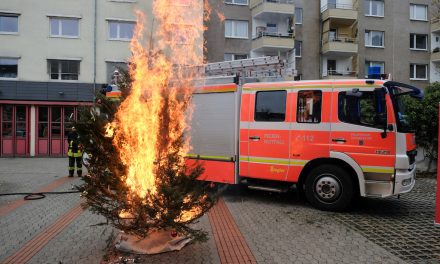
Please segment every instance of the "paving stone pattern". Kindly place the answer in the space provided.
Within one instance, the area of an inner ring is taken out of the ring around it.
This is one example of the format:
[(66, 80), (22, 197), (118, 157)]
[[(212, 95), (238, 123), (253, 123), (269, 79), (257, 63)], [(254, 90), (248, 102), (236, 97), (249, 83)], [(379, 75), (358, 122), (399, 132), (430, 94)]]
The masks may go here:
[[(27, 202), (27, 203), (8, 214), (0, 218), (0, 237), (2, 238), (2, 242), (0, 246), (0, 261), (4, 260), (4, 259), (18, 250), (28, 241), (34, 236), (46, 228), (58, 218), (79, 203), (80, 199), (79, 194), (52, 195), (48, 196), (44, 199)], [(55, 190), (58, 191), (63, 191), (70, 190), (71, 183), (70, 182)]]
[(99, 263), (106, 250), (108, 241), (111, 237), (114, 229), (107, 225), (97, 225), (97, 224), (106, 222), (104, 217), (94, 214), (89, 211), (85, 211), (70, 225), (66, 229), (53, 239), (37, 254), (27, 263), (31, 263)]
[[(21, 192), (30, 192), (38, 189), (43, 186), (48, 184), (53, 181), (62, 177), (67, 176), (67, 158), (37, 158), (33, 159), (27, 158), (0, 158), (0, 193)], [(22, 197), (18, 196), (2, 196), (0, 199), (0, 206)]]
[(433, 225), (434, 217), (436, 181), (433, 179), (418, 179), (415, 188), (412, 192), (406, 194), (402, 194), (399, 200), (395, 197), (384, 199), (362, 199), (357, 207), (351, 213), (338, 214), (334, 214), (333, 217), (336, 221), (361, 234), (368, 239), (379, 245), (400, 258), (411, 263), (440, 263), (440, 228)]
[(334, 214), (313, 209), (290, 193), (280, 195), (248, 190), (239, 192), (235, 191), (226, 193), (225, 200), (240, 229), (253, 253), (258, 263), (404, 263), (404, 261), (389, 253), (384, 249), (342, 224), (334, 220)]

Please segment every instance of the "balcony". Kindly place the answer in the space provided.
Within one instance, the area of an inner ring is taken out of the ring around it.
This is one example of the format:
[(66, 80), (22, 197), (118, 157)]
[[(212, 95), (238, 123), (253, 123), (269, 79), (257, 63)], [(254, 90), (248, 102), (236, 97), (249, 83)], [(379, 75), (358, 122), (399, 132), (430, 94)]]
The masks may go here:
[(328, 4), (322, 7), (321, 8), (321, 15), (322, 21), (324, 21), (330, 19), (336, 23), (341, 24), (351, 24), (357, 20), (358, 18), (358, 12), (354, 9), (352, 4), (340, 4), (336, 3), (338, 4)]
[(263, 52), (268, 53), (280, 51), (282, 52), (289, 51), (293, 49), (295, 45), (294, 40), (294, 35), (290, 33), (285, 33), (263, 32), (259, 32), (258, 35), (253, 37), (252, 44), (252, 51), (259, 52)]
[(437, 48), (434, 48), (431, 54), (431, 61), (435, 63), (440, 63), (440, 49), (439, 47), (435, 47)]
[(292, 0), (251, 0), (250, 6), (252, 13), (252, 17), (256, 19), (267, 19), (274, 15), (278, 15), (289, 17), (293, 16), (295, 10), (294, 1)]
[(357, 53), (358, 51), (358, 47), (357, 40), (353, 38), (335, 38), (328, 41), (324, 42), (323, 41), (322, 49), (322, 53), (328, 56), (338, 56), (342, 57), (347, 56), (351, 56)]
[(357, 78), (357, 72), (353, 71), (343, 71), (329, 70), (325, 73), (324, 73), (322, 78), (325, 79), (350, 79)]
[(440, 19), (432, 19), (431, 22), (431, 32), (434, 33), (440, 33)]

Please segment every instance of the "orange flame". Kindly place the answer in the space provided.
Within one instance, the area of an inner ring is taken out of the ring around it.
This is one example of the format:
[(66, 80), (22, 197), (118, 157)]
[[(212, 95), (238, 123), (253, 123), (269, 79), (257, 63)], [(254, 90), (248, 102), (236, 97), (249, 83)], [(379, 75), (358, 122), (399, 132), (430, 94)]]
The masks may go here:
[[(145, 49), (143, 43), (145, 17), (141, 12), (137, 12), (137, 24), (131, 44), (131, 50), (132, 54), (130, 72), (133, 81), (129, 95), (120, 105), (114, 122), (106, 127), (108, 136), (114, 133), (113, 143), (118, 150), (122, 162), (128, 168), (124, 178), (132, 193), (142, 198), (157, 192), (155, 182), (155, 172), (161, 155), (175, 151), (171, 144), (189, 127), (187, 123), (187, 113), (191, 95), (192, 82), (197, 74), (194, 66), (202, 64), (203, 60), (203, 16), (204, 4), (202, 0), (154, 0), (153, 5), (153, 10), (155, 26), (149, 30), (153, 32), (154, 43)], [(184, 158), (189, 150), (188, 138), (184, 148), (179, 150), (180, 164), (185, 162)], [(169, 114), (169, 120), (161, 120), (161, 112), (168, 108)], [(166, 123), (166, 129), (162, 126)]]

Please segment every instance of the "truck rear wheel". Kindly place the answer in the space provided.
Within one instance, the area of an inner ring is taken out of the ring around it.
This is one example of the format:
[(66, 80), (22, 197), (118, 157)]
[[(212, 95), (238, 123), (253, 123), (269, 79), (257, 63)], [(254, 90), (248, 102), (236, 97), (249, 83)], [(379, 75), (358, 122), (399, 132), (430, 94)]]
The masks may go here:
[(322, 210), (337, 211), (342, 211), (348, 208), (354, 196), (354, 186), (353, 181), (348, 173), (341, 167), (328, 164), (330, 165), (322, 165), (312, 170), (306, 179), (305, 184), (305, 194), (308, 201), (315, 207)]

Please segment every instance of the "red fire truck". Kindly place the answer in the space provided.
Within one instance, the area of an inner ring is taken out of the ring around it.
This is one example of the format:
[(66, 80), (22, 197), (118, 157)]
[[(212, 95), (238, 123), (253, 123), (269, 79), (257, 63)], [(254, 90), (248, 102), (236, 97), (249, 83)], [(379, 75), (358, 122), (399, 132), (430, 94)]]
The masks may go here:
[(318, 209), (338, 211), (346, 209), (356, 196), (373, 197), (386, 197), (411, 191), (415, 183), (415, 160), (416, 152), (415, 137), (406, 119), (403, 97), (408, 96), (420, 98), (424, 95), (421, 90), (412, 86), (392, 81), (367, 79), (343, 80), (330, 80), (253, 83), (237, 85), (230, 77), (229, 81), (207, 83), (199, 87), (193, 97), (194, 110), (191, 127), (191, 160), (201, 160), (205, 167), (204, 180), (230, 184), (246, 184), (248, 188), (281, 192), (293, 187), (304, 193), (308, 201)]

